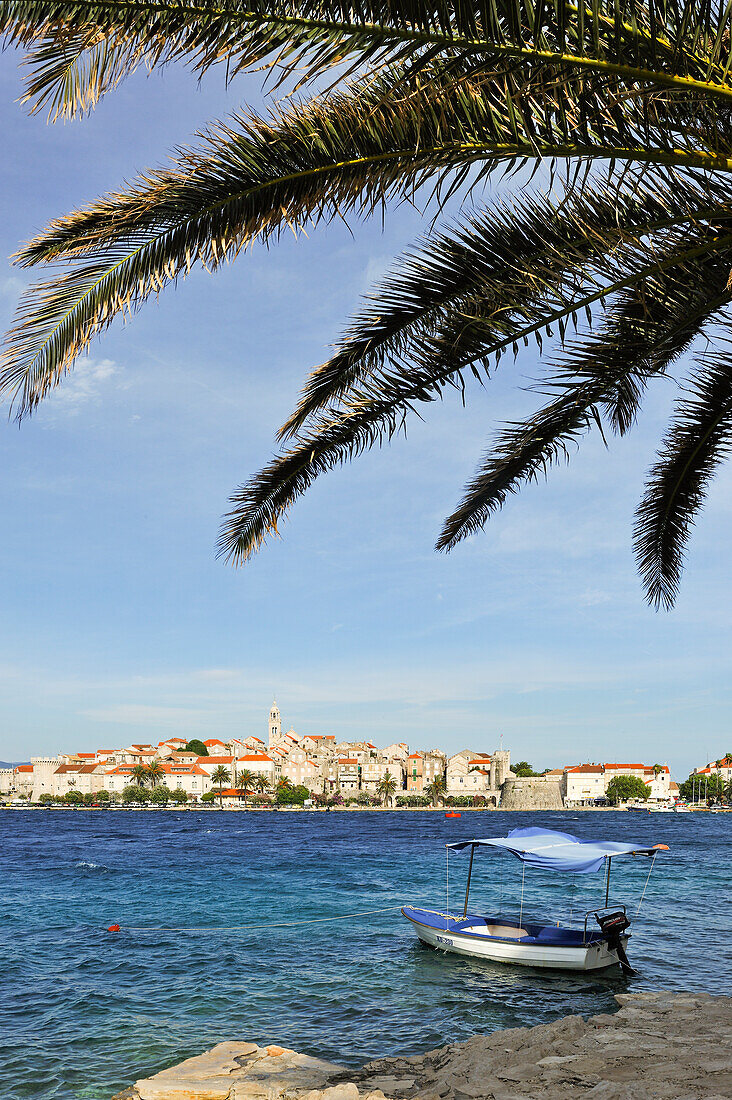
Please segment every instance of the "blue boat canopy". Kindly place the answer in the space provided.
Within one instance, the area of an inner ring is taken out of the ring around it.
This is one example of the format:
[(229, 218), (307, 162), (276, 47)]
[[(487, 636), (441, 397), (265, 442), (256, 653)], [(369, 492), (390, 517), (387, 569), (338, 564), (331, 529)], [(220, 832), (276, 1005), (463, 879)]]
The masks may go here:
[(570, 834), (533, 827), (514, 829), (505, 837), (468, 840), (449, 844), (446, 848), (460, 851), (472, 846), (488, 846), (509, 852), (527, 865), (534, 868), (577, 873), (591, 873), (599, 870), (607, 857), (635, 855), (654, 856), (658, 850), (667, 849), (666, 845), (656, 845), (649, 847), (612, 841), (594, 840), (584, 840)]

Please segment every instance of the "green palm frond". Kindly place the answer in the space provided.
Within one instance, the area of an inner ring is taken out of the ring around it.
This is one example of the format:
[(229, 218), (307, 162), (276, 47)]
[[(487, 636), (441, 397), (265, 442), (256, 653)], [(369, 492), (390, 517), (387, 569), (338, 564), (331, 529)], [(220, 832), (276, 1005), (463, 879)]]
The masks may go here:
[(448, 551), (466, 537), (483, 527), (489, 519), (521, 485), (535, 480), (556, 462), (569, 457), (569, 448), (598, 422), (601, 408), (609, 415), (613, 427), (622, 433), (630, 430), (648, 381), (666, 371), (732, 297), (728, 284), (729, 261), (705, 258), (690, 266), (688, 281), (675, 269), (642, 283), (622, 296), (609, 310), (598, 332), (566, 349), (552, 384), (561, 395), (524, 423), (509, 426), (500, 433), (467, 490), (459, 507), (446, 521), (435, 548)]
[(646, 491), (637, 511), (634, 542), (639, 567), (648, 598), (656, 607), (672, 608), (678, 592), (687, 544), (698, 513), (704, 502), (709, 484), (719, 465), (732, 455), (732, 357), (729, 342), (725, 341), (726, 346), (717, 348), (703, 357), (689, 384), (689, 396), (680, 401), (648, 478)]
[[(659, 179), (652, 189), (641, 183), (620, 189), (598, 184), (557, 202), (543, 194), (497, 203), (482, 213), (462, 218), (450, 234), (432, 233), (400, 259), (390, 274), (369, 294), (365, 304), (327, 362), (315, 369), (308, 379), (297, 407), (280, 430), (279, 439), (289, 439), (305, 426), (308, 419), (368, 379), (368, 388), (382, 395), (390, 378), (413, 380), (415, 362), (421, 365), (433, 350), (448, 308), (459, 331), (480, 301), (488, 303), (487, 313), (497, 330), (499, 319), (523, 301), (547, 300), (547, 292), (567, 280), (567, 274), (616, 249), (686, 223), (701, 222), (719, 213), (721, 202), (732, 200), (732, 190), (705, 190), (676, 179), (669, 183)], [(451, 368), (456, 371), (464, 361), (453, 336), (445, 338)], [(574, 277), (564, 294), (570, 302), (580, 282)], [(562, 336), (567, 320), (561, 316), (556, 320)], [(541, 341), (541, 329), (523, 337)]]
[[(550, 159), (569, 156), (554, 105), (546, 102), (540, 134), (536, 115), (532, 139), (491, 82), (452, 74), (441, 83), (436, 79), (404, 96), (393, 96), (394, 77), (390, 74), (377, 81), (357, 82), (341, 92), (276, 111), (268, 121), (248, 116), (210, 132), (202, 149), (182, 152), (172, 167), (149, 174), (123, 193), (107, 196), (86, 209), (54, 223), (19, 254), (19, 263), (75, 262), (79, 265), (55, 280), (32, 287), (23, 299), (5, 352), (0, 392), (12, 395), (21, 418), (59, 381), (92, 338), (123, 310), (135, 311), (147, 297), (188, 272), (195, 262), (213, 270), (257, 238), (266, 241), (288, 227), (297, 231), (309, 223), (354, 212), (363, 217), (390, 199), (411, 198), (427, 181), (436, 186), (456, 172), (464, 177), (473, 163), (479, 176), (539, 154)], [(633, 135), (605, 128), (600, 138), (587, 131), (582, 153), (586, 159), (632, 156), (620, 140)], [(634, 155), (662, 164), (706, 162), (711, 153), (638, 149)]]
[(480, 56), (489, 67), (505, 58), (585, 72), (613, 74), (634, 82), (647, 80), (682, 89), (717, 90), (726, 95), (730, 12), (699, 0), (686, 4), (662, 0), (646, 11), (634, 0), (598, 0), (578, 5), (552, 0), (536, 5), (527, 0), (494, 0), (493, 4), (403, 2), (387, 6), (372, 2), (261, 0), (210, 4), (200, 0), (81, 0), (53, 3), (4, 0), (0, 5), (0, 35), (29, 49), (30, 76), (27, 97), (36, 109), (48, 106), (53, 117), (68, 116), (92, 106), (103, 93), (142, 63), (149, 68), (176, 60), (188, 62), (201, 73), (216, 63), (225, 63), (229, 77), (254, 66), (277, 66), (286, 75), (309, 81), (336, 65), (374, 68), (410, 58), (415, 65), (439, 52), (461, 57)]
[[(469, 490), (469, 503), (451, 519), (450, 535), (443, 533), (439, 546), (446, 548), (478, 526), (505, 498), (507, 487), (530, 478), (566, 451), (565, 435), (572, 439), (586, 430), (592, 407), (599, 402), (612, 402), (615, 390), (636, 367), (639, 376), (664, 369), (699, 330), (709, 314), (727, 300), (725, 266), (732, 264), (732, 231), (724, 237), (667, 246), (665, 253), (649, 258), (645, 244), (636, 241), (636, 255), (612, 256), (616, 281), (577, 292), (564, 303), (564, 320), (583, 304), (622, 295), (614, 319), (612, 313), (594, 344), (593, 353), (570, 359), (565, 374), (581, 380), (530, 425), (514, 430), (498, 452), (494, 462)], [(436, 361), (405, 376), (379, 380), (375, 394), (350, 392), (348, 402), (324, 411), (309, 422), (309, 431), (297, 436), (295, 446), (280, 455), (234, 494), (219, 539), (219, 552), (229, 560), (239, 562), (248, 559), (277, 528), (282, 517), (318, 476), (390, 437), (401, 427), (408, 413), (420, 403), (434, 399), (446, 383), (448, 362), (453, 376), (461, 363), (464, 349), (453, 342), (454, 357), (448, 357), (440, 346)], [(547, 288), (530, 309), (522, 303), (516, 320), (504, 315), (499, 326), (490, 325), (491, 306), (481, 327), (481, 359), (496, 352), (496, 347), (522, 343), (524, 336), (557, 323), (559, 313), (547, 304)], [(689, 270), (699, 275), (696, 315), (684, 293)], [(674, 282), (677, 293), (658, 299), (645, 317), (654, 283), (663, 287)], [(469, 362), (475, 357), (474, 317), (467, 323)]]

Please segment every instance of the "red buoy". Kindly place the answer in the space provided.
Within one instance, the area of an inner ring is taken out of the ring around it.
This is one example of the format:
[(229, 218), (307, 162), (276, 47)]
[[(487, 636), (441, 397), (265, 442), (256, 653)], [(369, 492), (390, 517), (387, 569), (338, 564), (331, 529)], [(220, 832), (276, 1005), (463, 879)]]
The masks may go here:
[(112, 924), (114, 925), (109, 926), (108, 931), (111, 932), (119, 932), (121, 927), (117, 924)]

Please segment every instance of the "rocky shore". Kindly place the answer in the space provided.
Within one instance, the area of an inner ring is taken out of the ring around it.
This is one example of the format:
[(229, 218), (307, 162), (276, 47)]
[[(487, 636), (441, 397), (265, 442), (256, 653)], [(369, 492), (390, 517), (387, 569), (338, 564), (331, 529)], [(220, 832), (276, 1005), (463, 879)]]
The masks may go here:
[(415, 1056), (379, 1059), (353, 1071), (278, 1046), (224, 1041), (207, 1052), (140, 1081), (113, 1100), (386, 1100), (575, 1100), (579, 1097), (606, 1100), (727, 1100), (732, 1096), (732, 998), (696, 993), (680, 994), (661, 991), (618, 995), (619, 1012), (588, 1018), (569, 1016), (549, 1024), (501, 1031)]

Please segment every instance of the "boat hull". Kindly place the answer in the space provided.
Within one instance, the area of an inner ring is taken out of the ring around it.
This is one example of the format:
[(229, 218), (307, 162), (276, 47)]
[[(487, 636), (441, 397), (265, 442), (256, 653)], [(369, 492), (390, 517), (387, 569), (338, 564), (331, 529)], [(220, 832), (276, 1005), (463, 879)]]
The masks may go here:
[[(455, 930), (449, 927), (443, 928), (432, 927), (418, 920), (415, 915), (402, 909), (402, 913), (410, 921), (417, 936), (424, 943), (439, 950), (510, 965), (577, 971), (594, 971), (620, 965), (620, 961), (616, 952), (611, 949), (605, 940), (599, 940), (583, 945), (528, 944), (516, 939), (508, 939)], [(625, 935), (621, 937), (624, 943), (629, 937)]]

